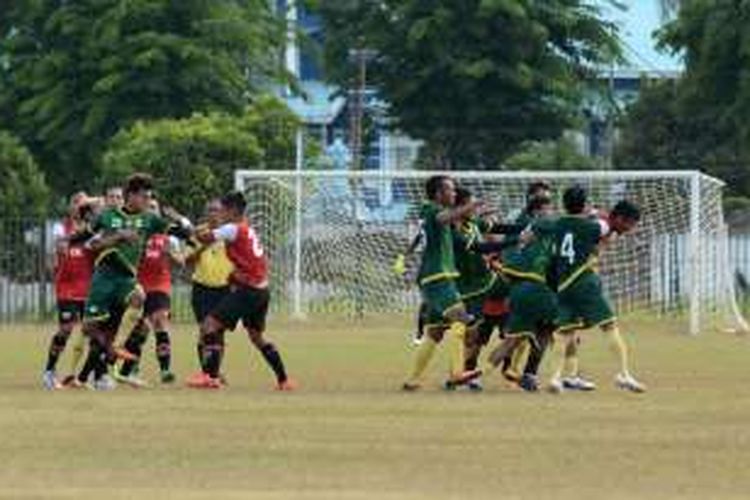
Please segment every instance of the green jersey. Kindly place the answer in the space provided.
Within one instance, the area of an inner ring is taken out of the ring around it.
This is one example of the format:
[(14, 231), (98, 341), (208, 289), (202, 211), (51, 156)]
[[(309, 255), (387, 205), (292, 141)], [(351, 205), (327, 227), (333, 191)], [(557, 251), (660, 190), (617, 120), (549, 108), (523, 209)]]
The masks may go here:
[(489, 290), (494, 281), (495, 274), (490, 271), (482, 254), (478, 253), (474, 247), (483, 240), (483, 232), (486, 228), (486, 224), (480, 219), (475, 218), (467, 221), (458, 228), (453, 227), (453, 237), (455, 264), (460, 275), (457, 281), (459, 291), (463, 297), (477, 295)]
[(445, 209), (433, 203), (426, 203), (421, 208), (420, 215), (422, 222), (422, 229), (425, 239), (424, 248), (418, 275), (418, 284), (423, 285), (437, 281), (448, 279), (454, 279), (459, 276), (454, 259), (453, 234), (450, 224), (443, 224), (437, 220), (437, 215)]
[(148, 239), (154, 234), (166, 232), (169, 224), (166, 220), (150, 212), (145, 212), (134, 214), (129, 214), (123, 209), (114, 208), (103, 211), (94, 222), (91, 229), (95, 234), (101, 233), (105, 236), (119, 230), (126, 229), (136, 231), (139, 237), (136, 241), (132, 242), (121, 241), (114, 245), (105, 249), (97, 256), (96, 265), (108, 264), (113, 267), (121, 269), (135, 275)]
[(533, 233), (533, 237), (529, 243), (507, 250), (503, 255), (503, 273), (514, 280), (531, 281), (546, 284), (551, 271), (556, 259), (556, 227), (555, 220), (550, 218), (541, 218), (535, 220), (530, 229)]
[(557, 240), (558, 256), (555, 273), (559, 284), (558, 291), (563, 291), (583, 275), (589, 272), (593, 272), (597, 263), (597, 256), (598, 245), (602, 237), (608, 233), (609, 229), (605, 222), (593, 217), (569, 216), (559, 217), (557, 224)]

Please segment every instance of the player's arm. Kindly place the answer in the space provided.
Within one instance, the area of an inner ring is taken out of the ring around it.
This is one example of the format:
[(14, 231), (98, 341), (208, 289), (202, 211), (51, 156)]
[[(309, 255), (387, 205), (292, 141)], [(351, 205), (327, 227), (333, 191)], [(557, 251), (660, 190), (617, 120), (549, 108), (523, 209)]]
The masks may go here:
[(94, 252), (99, 252), (117, 245), (124, 242), (133, 242), (138, 241), (140, 237), (136, 231), (124, 229), (108, 232), (101, 231), (95, 234), (87, 241), (86, 246)]
[(462, 206), (450, 209), (445, 209), (437, 213), (436, 218), (437, 222), (444, 225), (452, 224), (463, 219), (467, 216), (475, 213), (484, 206), (484, 202), (480, 201), (473, 201), (462, 205)]
[(178, 238), (174, 236), (170, 236), (168, 245), (167, 254), (171, 262), (175, 265), (179, 267), (185, 267), (187, 261), (186, 257), (186, 253), (183, 249)]
[(200, 232), (195, 235), (198, 241), (204, 244), (210, 244), (219, 241), (223, 241), (230, 242), (234, 241), (237, 237), (239, 229), (237, 223), (227, 223), (215, 229)]

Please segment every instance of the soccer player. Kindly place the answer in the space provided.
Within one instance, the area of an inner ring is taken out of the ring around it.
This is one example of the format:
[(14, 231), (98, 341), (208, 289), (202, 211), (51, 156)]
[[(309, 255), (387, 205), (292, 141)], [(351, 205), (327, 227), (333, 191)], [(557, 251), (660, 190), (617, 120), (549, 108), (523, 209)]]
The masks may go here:
[[(184, 261), (177, 236), (160, 233), (151, 236), (148, 241), (138, 269), (137, 279), (145, 294), (145, 300), (143, 304), (143, 316), (130, 333), (124, 345), (126, 350), (140, 359), (142, 348), (146, 341), (150, 329), (155, 332), (155, 350), (160, 372), (161, 383), (168, 384), (174, 382), (175, 377), (171, 370), (171, 344), (169, 335), (171, 302), (172, 265), (183, 266)], [(139, 360), (125, 360), (120, 369), (115, 372), (115, 380), (137, 387), (144, 387), (149, 385), (135, 374)], [(151, 199), (150, 209), (152, 213), (161, 216), (158, 200)]]
[[(229, 291), (229, 279), (234, 268), (226, 253), (225, 242), (220, 239), (208, 244), (196, 243), (186, 257), (186, 264), (193, 268), (192, 280), (191, 304), (197, 324), (201, 325), (212, 310), (216, 308)], [(215, 199), (207, 203), (205, 224), (196, 227), (196, 233), (215, 230), (221, 225), (221, 217), (222, 209), (221, 200)], [(203, 347), (200, 334), (197, 340), (197, 349), (199, 366), (203, 367)], [(219, 346), (223, 349), (223, 345)]]
[(464, 344), (467, 327), (474, 319), (467, 311), (457, 288), (456, 280), (459, 276), (455, 263), (452, 224), (475, 212), (482, 204), (478, 202), (471, 202), (455, 209), (456, 188), (454, 180), (447, 176), (432, 176), (426, 183), (425, 188), (427, 199), (421, 210), (422, 225), (425, 237), (425, 246), (418, 275), (418, 280), (423, 300), (427, 309), (426, 336), (417, 349), (413, 368), (409, 377), (402, 387), (406, 391), (418, 390), (421, 386), (422, 376), (434, 354), (436, 346), (442, 339), (447, 325), (448, 346), (450, 354), (450, 383), (461, 378), (462, 382), (468, 382), (470, 378), (464, 372)]
[(227, 329), (233, 330), (241, 319), (253, 345), (258, 348), (276, 376), (277, 382), (276, 388), (281, 391), (293, 390), (296, 385), (288, 376), (280, 354), (274, 345), (264, 338), (270, 296), (269, 289), (267, 256), (258, 236), (245, 217), (246, 202), (242, 193), (232, 192), (222, 198), (222, 225), (215, 229), (198, 233), (197, 238), (206, 245), (222, 240), (226, 246), (226, 253), (234, 268), (230, 276), (230, 290), (204, 319), (201, 325), (201, 340), (203, 352), (202, 370), (190, 377), (187, 382), (189, 387), (215, 389), (222, 386), (219, 378), (224, 344), (224, 334)]
[(124, 200), (123, 199), (123, 189), (119, 186), (111, 186), (105, 190), (104, 203), (106, 208), (122, 208)]
[[(606, 218), (591, 217), (585, 190), (577, 185), (566, 190), (563, 196), (563, 203), (566, 214), (557, 221), (557, 241), (558, 255), (555, 272), (558, 282), (558, 297), (560, 305), (560, 333), (563, 340), (560, 350), (564, 350), (574, 339), (573, 334), (576, 330), (598, 327), (608, 336), (617, 355), (619, 370), (615, 378), (615, 384), (619, 388), (633, 392), (643, 392), (647, 389), (630, 374), (627, 347), (621, 336), (616, 318), (604, 294), (600, 277), (596, 270), (599, 246), (604, 240), (617, 234), (622, 235), (632, 230), (640, 220), (640, 210), (635, 204), (624, 200), (617, 203)], [(550, 389), (554, 392), (560, 392), (564, 389), (562, 374), (565, 358), (563, 354), (559, 365), (550, 382)], [(572, 376), (578, 375), (573, 371)]]
[(554, 219), (543, 218), (537, 220), (522, 234), (519, 246), (503, 253), (502, 271), (510, 280), (510, 315), (505, 336), (498, 347), (494, 349), (482, 371), (483, 375), (489, 373), (499, 366), (527, 341), (537, 345), (544, 344), (556, 329), (558, 312), (556, 295), (548, 281), (555, 259), (556, 248)]
[(108, 362), (113, 362), (116, 356), (127, 357), (126, 352), (117, 352), (113, 344), (123, 313), (130, 302), (140, 300), (136, 278), (137, 269), (147, 241), (152, 235), (165, 232), (170, 223), (147, 210), (152, 196), (153, 182), (150, 176), (143, 174), (133, 174), (128, 179), (124, 191), (125, 205), (121, 208), (107, 208), (97, 218), (91, 227), (94, 235), (88, 244), (91, 249), (98, 253), (91, 285), (84, 311), (84, 331), (90, 342), (87, 360), (77, 378), (77, 386), (83, 386), (93, 371), (95, 389), (106, 390), (114, 387), (106, 376)]
[[(94, 257), (92, 252), (86, 247), (84, 234), (86, 229), (85, 209), (90, 202), (85, 192), (79, 192), (72, 197), (68, 214), (59, 226), (55, 226), (55, 234), (56, 260), (54, 277), (58, 314), (58, 330), (52, 338), (50, 343), (45, 370), (43, 374), (43, 386), (49, 390), (60, 389), (62, 385), (56, 376), (56, 367), (59, 357), (63, 352), (74, 329), (80, 322), (83, 316), (84, 305), (93, 273)], [(74, 358), (81, 359), (83, 347), (81, 344), (80, 352), (74, 353)], [(73, 369), (77, 367), (74, 362)]]
[[(407, 260), (419, 262), (421, 259), (422, 248), (424, 240), (424, 236), (422, 228), (420, 223), (418, 232), (411, 240), (409, 245), (404, 253), (398, 254), (394, 262), (393, 267), (394, 272), (399, 276), (403, 278), (405, 282), (412, 284), (416, 277), (413, 271), (414, 267), (411, 265), (407, 266)], [(420, 303), (417, 314), (417, 326), (416, 331), (412, 337), (412, 345), (418, 345), (421, 343), (423, 338), (426, 314), (426, 308), (424, 303)]]

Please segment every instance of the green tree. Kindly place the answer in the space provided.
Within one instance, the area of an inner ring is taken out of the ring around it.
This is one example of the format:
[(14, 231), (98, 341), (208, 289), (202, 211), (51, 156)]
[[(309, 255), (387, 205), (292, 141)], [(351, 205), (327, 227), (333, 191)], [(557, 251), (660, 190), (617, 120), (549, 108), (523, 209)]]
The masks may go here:
[(270, 81), (278, 81), (283, 77), (277, 49), (285, 33), (266, 0), (79, 0), (74, 2), (36, 1), (14, 2), (2, 13), (0, 47), (4, 59), (0, 65), (0, 124), (16, 132), (32, 150), (57, 190), (64, 191), (88, 184), (96, 175), (97, 162), (108, 140), (119, 130), (141, 119), (182, 118), (197, 112), (225, 111), (239, 113), (248, 102), (248, 97)]
[(23, 146), (19, 140), (6, 131), (0, 130), (0, 178), (4, 179), (0, 185), (0, 213), (4, 217), (37, 217), (47, 213), (49, 198), (49, 191), (44, 177), (27, 148)]
[(625, 121), (616, 160), (618, 168), (640, 168), (701, 169), (726, 181), (730, 195), (748, 196), (750, 192), (750, 124), (747, 118), (750, 114), (750, 32), (747, 28), (750, 18), (750, 4), (737, 0), (682, 0), (676, 19), (665, 26), (660, 35), (663, 46), (683, 55), (686, 63), (685, 73), (678, 81), (646, 86), (638, 102), (631, 108)]
[(601, 166), (594, 158), (586, 156), (579, 152), (574, 142), (566, 136), (555, 141), (531, 142), (523, 145), (520, 150), (505, 161), (504, 165), (514, 170), (591, 170)]
[(599, 10), (588, 2), (576, 0), (550, 0), (543, 2), (523, 0), (361, 0), (317, 0), (317, 7), (325, 19), (327, 37), (326, 56), (330, 79), (349, 87), (357, 65), (346, 63), (350, 48), (373, 49), (375, 57), (368, 65), (368, 82), (389, 105), (394, 126), (425, 142), (434, 165), (447, 168), (494, 168), (526, 141), (557, 139), (566, 128), (574, 124), (585, 81), (593, 81), (596, 66), (620, 55), (615, 25), (602, 20)]
[(300, 124), (295, 116), (283, 103), (272, 97), (265, 97), (259, 99), (242, 114), (238, 116), (221, 113), (197, 114), (181, 120), (166, 119), (149, 122), (139, 122), (115, 136), (103, 158), (103, 182), (116, 182), (135, 171), (151, 172), (157, 179), (159, 195), (182, 211), (193, 216), (200, 214), (206, 201), (231, 189), (235, 169), (247, 169), (294, 168), (295, 134)]

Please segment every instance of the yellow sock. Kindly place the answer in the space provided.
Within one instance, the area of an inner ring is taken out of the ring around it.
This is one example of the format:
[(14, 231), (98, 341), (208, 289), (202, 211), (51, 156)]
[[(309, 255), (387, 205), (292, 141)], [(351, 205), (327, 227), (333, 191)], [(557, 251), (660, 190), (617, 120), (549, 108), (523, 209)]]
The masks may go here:
[(454, 322), (446, 333), (447, 337), (446, 341), (450, 359), (450, 372), (452, 376), (459, 376), (464, 372), (465, 354), (465, 343), (466, 325), (460, 322)]
[(413, 369), (408, 383), (419, 383), (422, 376), (434, 354), (437, 344), (431, 336), (425, 335), (422, 342), (417, 348), (415, 356)]
[(75, 337), (73, 342), (73, 346), (71, 356), (71, 363), (70, 367), (71, 369), (70, 374), (76, 374), (78, 370), (80, 362), (83, 356), (86, 342), (86, 338), (83, 333), (83, 332), (79, 331), (73, 334)]
[(569, 337), (566, 335), (555, 335), (555, 339), (553, 353), (553, 357), (556, 361), (556, 367), (551, 378), (553, 380), (561, 378), (565, 364), (566, 352), (566, 348)]
[(620, 374), (629, 375), (628, 356), (628, 351), (627, 346), (619, 331), (618, 325), (612, 325), (604, 331), (609, 333), (610, 341), (612, 347), (618, 357), (620, 368)]
[(135, 307), (129, 306), (123, 314), (122, 320), (118, 329), (116, 338), (125, 339), (134, 328), (140, 319), (143, 313), (142, 307)]
[(579, 366), (577, 354), (577, 338), (575, 334), (567, 336), (564, 343), (565, 360), (564, 358), (564, 370), (563, 374), (567, 376), (576, 376), (579, 370)]
[(529, 340), (524, 338), (512, 353), (509, 370), (514, 376), (520, 377), (524, 370), (524, 367), (529, 355), (531, 348)]

